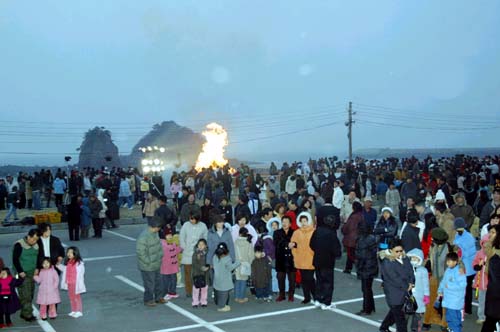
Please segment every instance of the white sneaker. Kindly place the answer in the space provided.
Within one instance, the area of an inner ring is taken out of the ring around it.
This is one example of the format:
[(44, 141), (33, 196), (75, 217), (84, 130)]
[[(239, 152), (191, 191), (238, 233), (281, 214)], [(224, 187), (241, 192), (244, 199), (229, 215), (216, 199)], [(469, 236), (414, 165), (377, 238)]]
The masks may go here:
[(317, 300), (313, 302), (313, 303), (316, 308), (319, 308), (323, 305), (318, 301)]
[(324, 304), (321, 304), (320, 306), (322, 310), (328, 310), (328, 306)]
[(73, 311), (69, 313), (68, 316), (73, 317), (75, 317), (73, 316), (77, 313), (75, 312), (73, 312)]
[(83, 316), (82, 312), (75, 312), (75, 314), (73, 316), (74, 318), (78, 318)]
[(328, 306), (323, 304), (321, 305), (321, 309), (324, 310), (331, 310), (336, 309), (336, 305), (332, 303), (332, 304)]

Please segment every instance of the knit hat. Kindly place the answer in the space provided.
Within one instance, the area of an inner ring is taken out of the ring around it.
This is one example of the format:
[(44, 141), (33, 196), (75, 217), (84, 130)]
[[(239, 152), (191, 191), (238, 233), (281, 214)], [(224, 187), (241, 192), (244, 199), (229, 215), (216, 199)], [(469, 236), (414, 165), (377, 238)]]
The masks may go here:
[(465, 220), (461, 217), (457, 217), (454, 222), (454, 226), (455, 230), (461, 230), (465, 229), (466, 225)]
[(157, 216), (155, 216), (149, 221), (148, 222), (148, 226), (153, 227), (159, 227), (161, 228), (164, 224), (163, 219)]
[(367, 201), (373, 202), (372, 198), (370, 197), (372, 196), (366, 196), (364, 199), (365, 203)]
[(433, 240), (439, 242), (443, 242), (443, 243), (447, 241), (449, 237), (445, 230), (442, 228), (438, 228), (440, 227), (432, 229), (431, 234)]
[(392, 216), (394, 214), (392, 208), (385, 206), (387, 207), (382, 208), (381, 212), (382, 214), (386, 211), (390, 212)]
[(435, 201), (442, 200), (446, 200), (446, 198), (444, 193), (440, 188), (437, 192), (435, 197)]

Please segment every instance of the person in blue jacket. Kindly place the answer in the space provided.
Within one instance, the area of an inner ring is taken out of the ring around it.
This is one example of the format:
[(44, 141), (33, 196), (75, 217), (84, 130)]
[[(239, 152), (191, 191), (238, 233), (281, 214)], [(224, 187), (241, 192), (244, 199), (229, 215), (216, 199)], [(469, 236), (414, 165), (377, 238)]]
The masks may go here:
[(464, 306), (464, 297), (467, 284), (467, 279), (464, 271), (459, 265), (459, 258), (457, 253), (453, 252), (447, 254), (446, 261), (447, 268), (438, 289), (438, 296), (442, 296), (442, 307), (446, 309), (446, 321), (450, 330), (454, 332), (462, 332), (462, 313), (461, 311)]
[(476, 247), (476, 243), (474, 238), (466, 229), (466, 224), (463, 218), (460, 217), (455, 219), (454, 225), (456, 232), (454, 243), (461, 251), (461, 260), (465, 268), (465, 273), (467, 280), (467, 285), (465, 295), (465, 305), (464, 309), (466, 314), (472, 314), (472, 305), (473, 291), (472, 286), (473, 282), (476, 272), (473, 267), (473, 261), (477, 251)]

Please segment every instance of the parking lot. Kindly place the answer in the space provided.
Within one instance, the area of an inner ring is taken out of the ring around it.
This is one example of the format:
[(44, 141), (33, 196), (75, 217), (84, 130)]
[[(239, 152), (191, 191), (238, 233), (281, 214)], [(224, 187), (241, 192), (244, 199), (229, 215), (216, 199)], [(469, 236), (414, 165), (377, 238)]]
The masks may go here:
[[(142, 297), (142, 281), (137, 267), (135, 255), (135, 240), (144, 228), (144, 225), (127, 225), (111, 231), (105, 231), (102, 240), (92, 239), (71, 243), (65, 230), (55, 230), (54, 235), (59, 237), (65, 245), (75, 245), (79, 247), (86, 265), (85, 281), (88, 292), (83, 295), (84, 317), (77, 319), (66, 316), (69, 311), (69, 301), (66, 293), (62, 291), (61, 296), (62, 302), (58, 308), (58, 316), (56, 320), (40, 321), (29, 324), (20, 319), (18, 313), (13, 317), (14, 327), (11, 331), (69, 331), (73, 332), (104, 331), (144, 332), (195, 331), (253, 331), (261, 329), (272, 329), (276, 332), (287, 331), (322, 331), (326, 329), (339, 330), (343, 332), (360, 332), (377, 331), (380, 323), (387, 311), (387, 307), (379, 281), (374, 284), (377, 313), (366, 318), (353, 314), (361, 309), (361, 292), (359, 282), (354, 275), (342, 274), (343, 260), (336, 263), (334, 299), (337, 309), (326, 311), (320, 310), (311, 305), (301, 305), (301, 290), (297, 290), (296, 301), (292, 303), (258, 303), (252, 298), (245, 304), (231, 303), (232, 311), (225, 313), (217, 312), (215, 305), (210, 302), (207, 308), (192, 308), (190, 299), (186, 298), (183, 287), (178, 289), (181, 297), (166, 304), (151, 308), (143, 306)], [(0, 234), (0, 254), (9, 265), (12, 244), (24, 234)], [(474, 323), (476, 316), (466, 318), (464, 331), (479, 331), (481, 327)]]

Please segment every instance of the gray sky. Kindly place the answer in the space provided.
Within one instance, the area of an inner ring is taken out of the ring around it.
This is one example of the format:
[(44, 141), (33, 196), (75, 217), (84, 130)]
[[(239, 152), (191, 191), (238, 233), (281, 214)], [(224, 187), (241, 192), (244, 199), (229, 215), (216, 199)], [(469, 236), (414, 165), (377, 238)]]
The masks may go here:
[[(225, 1), (135, 1), (34, 1), (2, 0), (0, 6), (0, 164), (62, 164), (65, 153), (75, 153), (87, 128), (102, 124), (110, 129), (121, 154), (129, 153), (132, 146), (156, 122), (172, 120), (198, 131), (209, 121), (217, 121), (228, 128), (230, 143), (228, 157), (258, 160), (288, 157), (295, 158), (337, 153), (344, 157), (347, 150), (345, 121), (347, 102), (353, 100), (355, 112), (354, 149), (374, 147), (497, 147), (500, 115), (500, 2), (495, 0), (471, 1)], [(36, 153), (31, 155), (7, 154), (3, 152)]]

